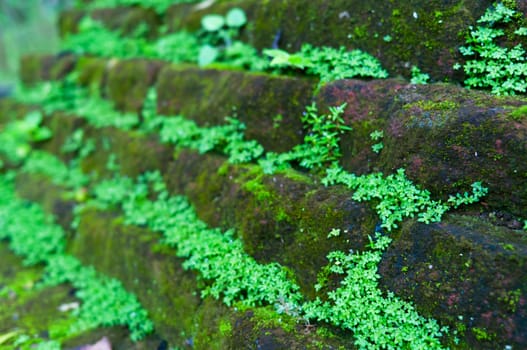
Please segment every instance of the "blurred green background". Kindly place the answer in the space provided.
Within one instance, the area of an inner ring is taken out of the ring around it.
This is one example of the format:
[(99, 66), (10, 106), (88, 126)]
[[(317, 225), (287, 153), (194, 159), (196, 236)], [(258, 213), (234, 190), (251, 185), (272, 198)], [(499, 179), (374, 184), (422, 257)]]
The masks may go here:
[(59, 12), (64, 9), (71, 7), (75, 0), (0, 0), (0, 85), (9, 85), (15, 83), (17, 78), (18, 64), (20, 56), (27, 53), (39, 52), (46, 53), (53, 53), (57, 51), (59, 47), (59, 39), (55, 24)]

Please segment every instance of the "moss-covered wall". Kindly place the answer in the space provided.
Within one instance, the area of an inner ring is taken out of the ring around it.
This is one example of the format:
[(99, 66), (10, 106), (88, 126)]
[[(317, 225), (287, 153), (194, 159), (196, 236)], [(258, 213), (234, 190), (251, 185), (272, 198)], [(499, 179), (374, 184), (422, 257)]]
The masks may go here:
[[(325, 255), (332, 250), (362, 249), (368, 242), (367, 236), (378, 223), (368, 204), (360, 204), (350, 200), (350, 193), (342, 188), (323, 188), (316, 184), (316, 178), (300, 174), (293, 170), (273, 175), (265, 175), (255, 166), (235, 166), (226, 164), (223, 156), (201, 155), (191, 151), (178, 151), (173, 160), (168, 159), (163, 163), (146, 163), (136, 160), (157, 158), (148, 154), (156, 143), (141, 136), (111, 129), (96, 130), (84, 125), (85, 135), (112, 140), (110, 149), (99, 149), (98, 161), (84, 160), (102, 173), (108, 155), (114, 151), (124, 174), (134, 176), (145, 170), (161, 169), (171, 191), (187, 195), (201, 218), (213, 227), (234, 228), (243, 240), (247, 252), (262, 262), (277, 261), (290, 268), (305, 294), (313, 296), (313, 285), (326, 263)], [(525, 302), (525, 258), (527, 251), (527, 240), (515, 230), (483, 221), (475, 216), (447, 215), (441, 224), (423, 225), (411, 220), (390, 235), (395, 238), (380, 266), (383, 287), (415, 303), (421, 314), (434, 318), (458, 331), (464, 348), (524, 343), (523, 323), (527, 312)], [(155, 237), (140, 229), (125, 228), (111, 214), (91, 213), (84, 218), (79, 235), (71, 248), (74, 253), (112, 275), (129, 280), (141, 267), (142, 256), (153, 264), (164, 251), (152, 251), (145, 247), (155, 245)], [(43, 193), (30, 186), (31, 181), (23, 178), (18, 182), (22, 193), (43, 202), (46, 208), (59, 212), (68, 209), (68, 205), (60, 206)], [(161, 287), (153, 282), (149, 267), (137, 282), (126, 281), (127, 287), (148, 286), (153, 290)], [(60, 127), (68, 125), (60, 114), (49, 119), (48, 125), (60, 136)], [(151, 145), (132, 152), (134, 157), (127, 157), (127, 146), (151, 141)], [(51, 142), (42, 147), (63, 157), (58, 151), (61, 140), (55, 137), (55, 147)], [(163, 281), (166, 274), (174, 276), (175, 272), (156, 268), (156, 281)], [(327, 235), (332, 228), (339, 228), (344, 232), (337, 238), (328, 239)], [(155, 309), (157, 303), (144, 296), (149, 309)], [(481, 329), (488, 333), (489, 341), (482, 341)], [(168, 322), (166, 316), (156, 316), (163, 322)], [(127, 262), (121, 265), (115, 262), (117, 258)], [(88, 246), (97, 246), (97, 255)], [(123, 256), (115, 256), (121, 246)], [(36, 182), (38, 188), (51, 188)]]
[[(213, 1), (203, 10), (191, 4), (173, 5), (164, 17), (140, 6), (95, 10), (91, 16), (130, 36), (145, 23), (147, 36), (154, 39), (163, 23), (172, 31), (183, 29), (197, 30), (205, 13), (224, 13), (236, 5), (246, 10), (250, 23), (242, 30), (242, 38), (260, 49), (275, 45), (292, 52), (304, 43), (362, 49), (379, 58), (394, 78), (386, 80), (341, 80), (319, 87), (314, 79), (230, 70), (220, 67), (201, 69), (193, 65), (176, 65), (145, 59), (121, 60), (63, 54), (56, 56), (28, 56), (22, 61), (21, 78), (26, 84), (61, 78), (74, 69), (79, 84), (112, 101), (118, 110), (140, 114), (148, 89), (156, 87), (159, 115), (181, 114), (203, 126), (223, 124), (226, 116), (236, 117), (246, 125), (246, 138), (260, 142), (267, 151), (284, 152), (301, 143), (306, 133), (299, 118), (307, 105), (316, 100), (322, 114), (331, 106), (347, 103), (343, 118), (354, 129), (341, 138), (343, 168), (360, 175), (377, 170), (389, 175), (402, 166), (410, 179), (444, 201), (452, 193), (469, 190), (472, 182), (481, 181), (490, 191), (482, 202), (445, 216), (441, 223), (426, 225), (411, 219), (389, 234), (394, 238), (379, 267), (382, 288), (414, 303), (422, 316), (435, 318), (460, 338), (460, 345), (450, 344), (454, 348), (524, 348), (527, 343), (527, 238), (521, 229), (527, 203), (526, 100), (522, 98), (500, 98), (446, 84), (414, 85), (404, 81), (414, 64), (438, 81), (462, 82), (464, 76), (451, 68), (456, 61), (462, 62), (458, 49), (464, 42), (467, 29), (488, 7), (492, 1), (458, 0), (440, 1), (390, 0), (374, 2), (345, 0), (325, 1)], [(62, 145), (74, 131), (83, 129), (85, 138), (93, 140), (96, 150), (81, 161), (81, 169), (99, 180), (114, 174), (107, 164), (111, 159), (123, 175), (134, 177), (148, 170), (160, 170), (172, 194), (186, 194), (202, 220), (212, 227), (234, 228), (247, 253), (260, 262), (278, 262), (286, 267), (307, 297), (314, 297), (314, 285), (319, 277), (330, 279), (331, 287), (341, 280), (324, 269), (329, 251), (360, 251), (368, 244), (368, 235), (381, 226), (374, 210), (376, 203), (359, 203), (351, 199), (352, 192), (342, 187), (322, 187), (318, 176), (293, 169), (266, 176), (257, 165), (230, 165), (223, 155), (173, 149), (158, 142), (157, 137), (111, 128), (95, 129), (78, 117), (56, 112), (44, 120), (55, 136), (37, 147), (68, 161), (77, 155), (61, 152)], [(118, 212), (85, 211), (77, 233), (69, 229), (69, 252), (106, 274), (119, 278), (149, 311), (156, 325), (156, 334), (136, 346), (119, 339), (117, 348), (157, 348), (164, 344), (201, 349), (264, 349), (351, 348), (352, 333), (334, 330), (339, 336), (318, 336), (315, 328), (307, 327), (271, 312), (272, 307), (228, 308), (212, 298), (199, 298), (199, 288), (207, 283), (183, 268), (173, 251), (159, 244), (157, 235), (143, 228), (126, 226)], [(18, 194), (41, 203), (46, 210), (55, 214), (64, 227), (71, 227), (73, 200), (43, 177), (24, 174), (17, 177)], [(63, 35), (75, 31), (84, 11), (69, 11), (60, 16), (59, 26)], [(0, 100), (0, 119), (4, 122), (32, 108)], [(382, 152), (374, 153), (370, 133), (377, 130), (384, 131)], [(96, 340), (97, 331), (71, 341), (72, 346)], [(342, 229), (341, 236), (328, 239), (328, 234), (332, 228)], [(0, 261), (12, 262), (0, 245)], [(68, 296), (58, 287), (57, 303)], [(2, 275), (13, 276), (13, 271), (0, 266)], [(108, 334), (122, 335), (122, 329), (111, 329)], [(519, 10), (527, 11), (524, 1), (518, 1)], [(0, 321), (6, 318), (5, 308), (0, 308)], [(46, 331), (46, 322), (34, 331)], [(14, 312), (8, 304), (7, 314)]]
[[(279, 0), (263, 1), (245, 1), (235, 0), (216, 2), (200, 10), (190, 4), (175, 5), (169, 9), (163, 21), (173, 31), (183, 29), (196, 30), (200, 28), (200, 20), (203, 15), (209, 13), (225, 14), (233, 6), (244, 8), (251, 23), (243, 32), (244, 39), (258, 48), (269, 48), (276, 42), (280, 48), (290, 51), (296, 50), (304, 43), (337, 47), (344, 46), (350, 49), (361, 49), (377, 57), (393, 76), (402, 75), (409, 77), (411, 67), (416, 65), (437, 81), (463, 81), (462, 74), (452, 69), (453, 63), (463, 60), (457, 48), (463, 44), (469, 25), (474, 24), (490, 5), (492, 1), (463, 0), (441, 1), (389, 0), (373, 2), (348, 0), (328, 1), (283, 1)], [(96, 16), (113, 28), (120, 27), (128, 31), (133, 21), (123, 21), (120, 9), (104, 11), (105, 15), (96, 12)], [(79, 16), (77, 11), (63, 13), (61, 20), (62, 33), (75, 30), (75, 19)], [(143, 22), (151, 24), (150, 14), (144, 13)]]

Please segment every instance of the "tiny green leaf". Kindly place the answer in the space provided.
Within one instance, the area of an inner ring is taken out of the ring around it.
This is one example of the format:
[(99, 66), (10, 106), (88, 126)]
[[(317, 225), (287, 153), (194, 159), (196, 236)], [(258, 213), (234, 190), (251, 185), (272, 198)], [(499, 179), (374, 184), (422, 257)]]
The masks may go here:
[(247, 23), (247, 19), (244, 11), (240, 8), (233, 8), (227, 13), (226, 18), (226, 22), (227, 26), (232, 27), (237, 27), (235, 28), (241, 27)]
[(205, 66), (212, 63), (216, 60), (219, 55), (219, 50), (216, 48), (212, 46), (208, 45), (203, 45), (205, 46), (202, 46), (199, 52), (198, 62), (199, 66)]
[(222, 28), (225, 24), (225, 20), (223, 16), (215, 14), (211, 14), (203, 17), (201, 21), (202, 26), (206, 31), (213, 32), (217, 31)]

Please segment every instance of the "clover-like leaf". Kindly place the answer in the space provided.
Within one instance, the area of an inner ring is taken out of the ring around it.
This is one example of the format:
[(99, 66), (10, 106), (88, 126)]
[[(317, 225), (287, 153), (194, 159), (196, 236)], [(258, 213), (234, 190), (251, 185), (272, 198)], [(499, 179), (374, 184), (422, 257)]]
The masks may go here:
[(206, 31), (213, 32), (220, 30), (225, 24), (225, 20), (223, 16), (215, 14), (210, 14), (205, 16), (204, 16), (201, 21), (202, 26)]
[(241, 27), (247, 23), (247, 18), (244, 11), (240, 8), (233, 8), (227, 13), (226, 18), (226, 22), (227, 26), (231, 27), (235, 27), (237, 28)]
[(205, 66), (215, 61), (219, 55), (219, 50), (216, 48), (212, 46), (208, 45), (203, 45), (205, 46), (202, 46), (199, 52), (198, 62), (199, 66)]

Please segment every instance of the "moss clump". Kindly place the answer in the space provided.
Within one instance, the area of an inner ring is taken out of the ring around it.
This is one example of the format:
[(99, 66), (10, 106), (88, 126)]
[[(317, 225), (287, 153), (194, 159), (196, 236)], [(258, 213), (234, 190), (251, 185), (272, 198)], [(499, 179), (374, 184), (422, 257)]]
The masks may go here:
[(78, 32), (78, 27), (81, 20), (85, 15), (85, 11), (72, 9), (73, 10), (61, 11), (58, 21), (58, 25), (59, 33), (62, 38), (66, 37), (69, 34), (73, 34)]
[(518, 107), (510, 112), (510, 117), (514, 120), (520, 122), (526, 119), (527, 115), (527, 105), (525, 105)]
[(113, 62), (108, 71), (107, 82), (107, 90), (108, 98), (115, 103), (115, 107), (119, 110), (139, 113), (147, 94), (150, 85), (154, 83), (162, 63), (151, 62), (143, 60), (125, 60)]
[[(404, 224), (397, 238), (384, 254), (379, 271), (384, 278), (380, 280), (386, 290), (392, 291), (404, 298), (412, 298), (420, 314), (437, 319), (441, 323), (459, 331), (462, 348), (474, 348), (481, 347), (480, 340), (470, 331), (464, 332), (471, 327), (481, 328), (488, 334), (496, 334), (492, 339), (487, 339), (493, 348), (502, 348), (506, 345), (515, 344), (515, 330), (522, 322), (525, 306), (516, 303), (518, 293), (524, 296), (527, 286), (523, 277), (527, 239), (511, 235), (510, 230), (485, 223), (475, 218), (451, 215), (447, 214), (440, 224), (424, 225), (411, 221)], [(505, 242), (516, 248), (512, 251), (501, 247)]]
[(66, 54), (62, 56), (61, 55), (54, 57), (50, 65), (49, 69), (46, 70), (47, 74), (46, 73), (45, 78), (52, 80), (61, 80), (65, 78), (67, 74), (69, 74), (75, 67), (77, 63), (77, 57), (71, 54)]
[(74, 217), (72, 212), (75, 202), (67, 197), (72, 197), (69, 192), (58, 186), (53, 184), (51, 180), (45, 176), (37, 174), (27, 174), (21, 173), (17, 175), (16, 182), (17, 194), (30, 200), (38, 201), (46, 212), (53, 213), (56, 217), (58, 222), (65, 227), (68, 227)]

